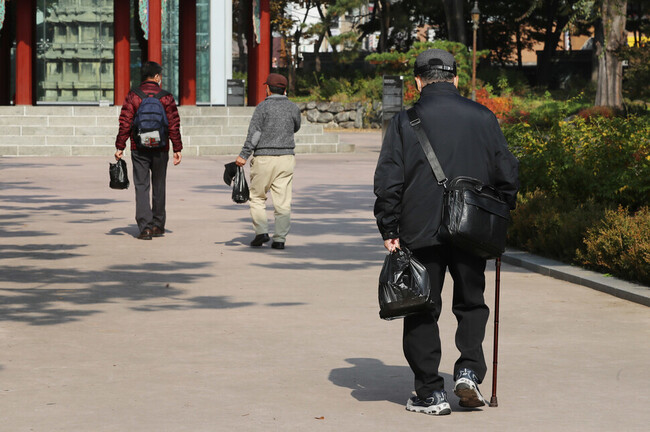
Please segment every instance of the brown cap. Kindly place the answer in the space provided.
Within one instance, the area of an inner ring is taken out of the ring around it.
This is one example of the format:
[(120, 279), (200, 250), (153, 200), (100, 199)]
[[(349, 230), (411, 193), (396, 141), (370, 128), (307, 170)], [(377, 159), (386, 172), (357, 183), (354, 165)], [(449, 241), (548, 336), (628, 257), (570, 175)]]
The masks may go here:
[(268, 76), (265, 83), (264, 84), (275, 87), (286, 89), (287, 85), (287, 80), (283, 75), (274, 73), (272, 73), (268, 75)]

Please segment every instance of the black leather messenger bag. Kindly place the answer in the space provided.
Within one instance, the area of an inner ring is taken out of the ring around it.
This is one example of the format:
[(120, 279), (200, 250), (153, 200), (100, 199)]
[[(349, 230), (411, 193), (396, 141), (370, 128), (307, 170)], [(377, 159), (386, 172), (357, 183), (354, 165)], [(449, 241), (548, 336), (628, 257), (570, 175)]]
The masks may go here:
[(441, 235), (445, 241), (481, 257), (487, 259), (499, 257), (505, 250), (506, 234), (509, 221), (510, 207), (502, 198), (499, 192), (493, 186), (485, 185), (477, 179), (469, 177), (457, 177), (448, 181), (427, 136), (421, 126), (421, 122), (414, 108), (410, 108), (407, 112), (410, 122), (416, 133), (419, 142), (430, 164), (438, 184), (445, 189), (442, 222), (440, 229)]

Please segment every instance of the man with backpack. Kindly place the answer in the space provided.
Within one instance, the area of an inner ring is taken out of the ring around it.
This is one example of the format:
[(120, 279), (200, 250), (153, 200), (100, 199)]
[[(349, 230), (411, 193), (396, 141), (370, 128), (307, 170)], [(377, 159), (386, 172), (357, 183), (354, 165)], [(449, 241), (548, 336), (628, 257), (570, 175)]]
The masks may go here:
[[(132, 89), (127, 95), (121, 110), (119, 121), (119, 129), (115, 144), (117, 150), (115, 154), (116, 160), (122, 159), (128, 138), (131, 142), (131, 156), (133, 167), (133, 179), (136, 195), (136, 220), (140, 232), (137, 239), (147, 240), (164, 235), (166, 218), (165, 206), (167, 165), (169, 160), (169, 140), (173, 147), (173, 164), (178, 165), (181, 161), (182, 141), (180, 131), (180, 118), (173, 95), (161, 89), (162, 77), (162, 67), (158, 63), (149, 61), (142, 65), (142, 82), (139, 87)], [(150, 187), (153, 191), (150, 197)]]

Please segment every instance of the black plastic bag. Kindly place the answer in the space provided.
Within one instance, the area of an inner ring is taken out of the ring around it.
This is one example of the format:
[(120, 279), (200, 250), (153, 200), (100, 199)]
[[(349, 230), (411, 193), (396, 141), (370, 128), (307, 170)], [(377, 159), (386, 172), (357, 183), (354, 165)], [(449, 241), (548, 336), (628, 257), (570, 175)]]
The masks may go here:
[(236, 203), (246, 203), (249, 199), (249, 188), (246, 179), (243, 167), (238, 167), (233, 182), (232, 200)]
[(236, 176), (237, 171), (237, 167), (236, 162), (231, 162), (229, 163), (224, 165), (224, 171), (223, 178), (226, 185), (230, 186), (232, 183), (233, 178)]
[(412, 254), (407, 248), (403, 247), (386, 256), (379, 278), (379, 292), (380, 318), (388, 320), (406, 317), (405, 316), (432, 310), (433, 302), (430, 296), (430, 285), (429, 276), (425, 268)]
[(109, 163), (109, 174), (110, 178), (109, 187), (113, 189), (127, 189), (130, 183), (128, 178), (126, 162), (122, 159), (120, 159), (115, 163)]

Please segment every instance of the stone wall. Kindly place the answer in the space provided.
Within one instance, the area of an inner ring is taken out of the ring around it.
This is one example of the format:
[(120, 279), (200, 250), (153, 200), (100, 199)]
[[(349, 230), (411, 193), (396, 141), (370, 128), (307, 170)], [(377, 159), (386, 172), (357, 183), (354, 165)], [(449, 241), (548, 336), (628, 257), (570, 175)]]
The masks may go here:
[(375, 128), (381, 128), (381, 102), (361, 103), (363, 102), (350, 103), (328, 102), (305, 102), (297, 104), (302, 114), (310, 123), (321, 125), (326, 128), (342, 128), (346, 129)]
[(327, 128), (363, 128), (363, 122), (364, 111), (362, 103), (347, 103), (345, 104), (337, 102), (309, 102), (305, 103), (297, 103), (303, 116), (311, 123), (319, 124)]

